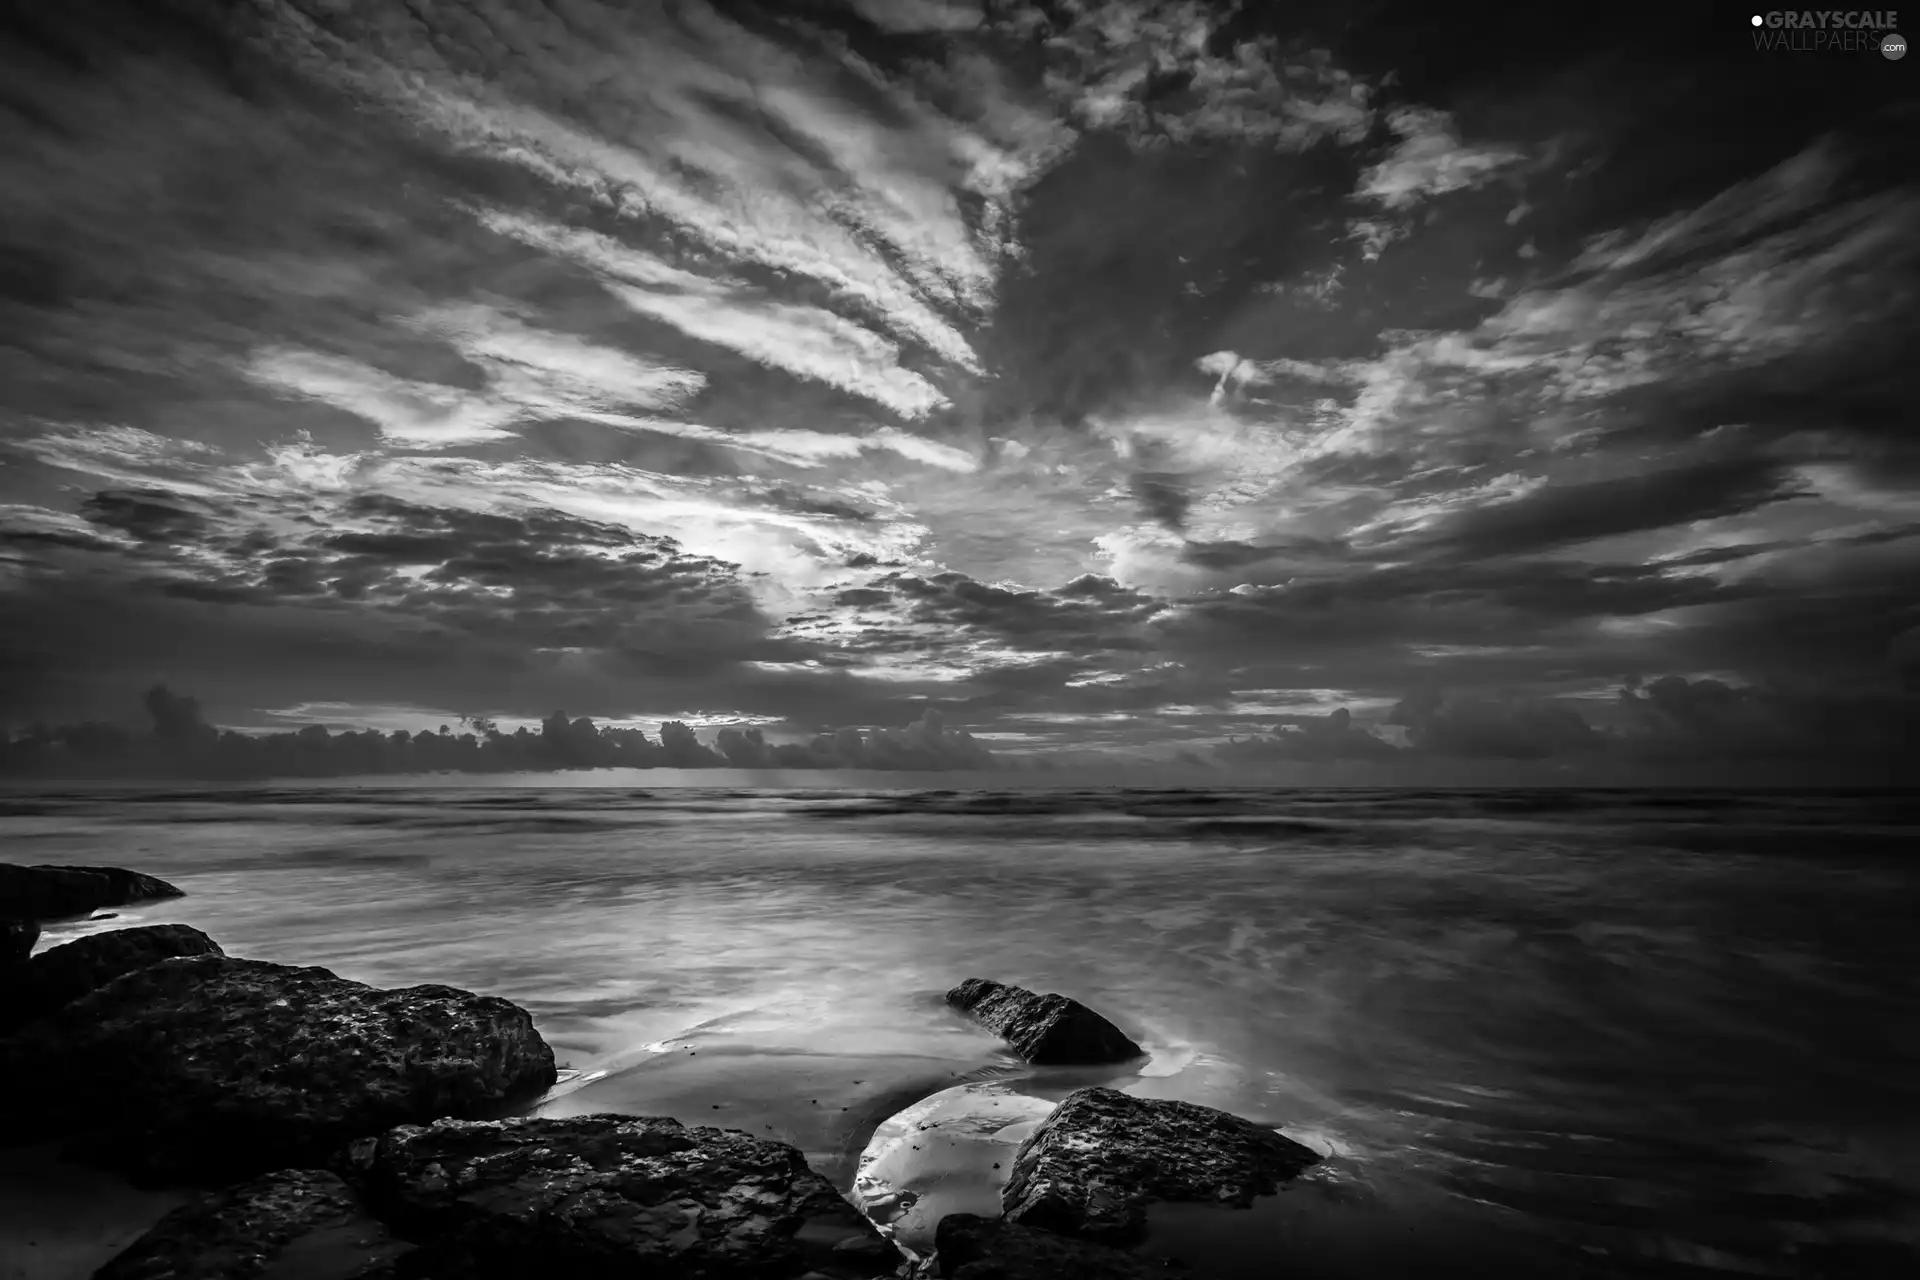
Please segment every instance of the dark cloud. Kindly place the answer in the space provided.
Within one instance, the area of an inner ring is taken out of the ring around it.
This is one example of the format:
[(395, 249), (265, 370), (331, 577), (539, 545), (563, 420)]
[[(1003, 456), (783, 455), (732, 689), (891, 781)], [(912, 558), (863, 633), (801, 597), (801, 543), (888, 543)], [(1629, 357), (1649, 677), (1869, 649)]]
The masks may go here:
[(82, 515), (91, 523), (125, 533), (144, 542), (198, 542), (207, 531), (209, 523), (203, 516), (180, 505), (174, 495), (155, 490), (109, 491), (93, 494), (82, 504)]
[(1452, 554), (1469, 557), (1523, 553), (1647, 529), (1659, 529), (1720, 517), (1742, 514), (1795, 495), (1798, 487), (1783, 465), (1763, 457), (1708, 461), (1655, 473), (1549, 485), (1517, 498), (1473, 508), (1443, 522), (1432, 536), (1433, 543)]
[(1183, 563), (1210, 570), (1229, 571), (1260, 564), (1282, 557), (1303, 555), (1319, 557), (1345, 555), (1348, 550), (1333, 540), (1295, 538), (1257, 544), (1231, 541), (1186, 542), (1181, 549), (1180, 559)]
[(1531, 698), (1487, 697), (1445, 698), (1435, 690), (1410, 696), (1394, 707), (1386, 723), (1405, 727), (1412, 749), (1442, 755), (1518, 760), (1529, 760), (1595, 751), (1604, 741), (1578, 712), (1572, 708)]
[(1363, 726), (1354, 724), (1349, 709), (1342, 707), (1322, 717), (1295, 717), (1275, 725), (1269, 735), (1233, 740), (1218, 750), (1219, 758), (1226, 762), (1255, 764), (1280, 761), (1311, 762), (1346, 760), (1381, 762), (1395, 760), (1404, 751)]
[[(1377, 724), (1361, 725), (1345, 707), (1323, 716), (1290, 716), (1266, 734), (1230, 740), (1216, 751), (1221, 762), (1242, 768), (1269, 769), (1294, 764), (1351, 761), (1414, 770), (1427, 763), (1500, 762), (1642, 783), (1662, 778), (1696, 782), (1754, 777), (1754, 768), (1772, 768), (1771, 776), (1788, 781), (1798, 769), (1804, 781), (1887, 785), (1907, 775), (1920, 761), (1913, 731), (1920, 704), (1915, 696), (1849, 696), (1666, 675), (1648, 681), (1630, 680), (1609, 700), (1558, 701), (1510, 691), (1448, 694), (1431, 687), (1406, 695)], [(1399, 743), (1388, 738), (1395, 729), (1404, 735)]]
[[(422, 8), (403, 23), (375, 0), (319, 8), (77, 2), (9, 10), (0, 31), (0, 716), (122, 716), (164, 680), (214, 723), (255, 725), (299, 705), (763, 723), (620, 740), (566, 716), (501, 760), (975, 760), (972, 746), (926, 713), (965, 723), (1008, 751), (1191, 754), (1231, 741), (1235, 767), (1676, 768), (1901, 759), (1915, 676), (1920, 455), (1904, 432), (1920, 247), (1897, 82), (1817, 58), (1755, 59), (1744, 33), (1681, 15), (1659, 39), (1592, 13), (1574, 35), (1496, 5), (1467, 24), (1397, 0), (1350, 5), (986, 5), (979, 28), (934, 20), (928, 6), (502, 2)], [(467, 749), (367, 741), (299, 749), (397, 766)]]
[(1138, 473), (1131, 478), (1130, 487), (1132, 493), (1150, 519), (1175, 533), (1184, 530), (1191, 499), (1180, 476), (1167, 473)]
[(724, 727), (708, 747), (684, 721), (666, 721), (655, 740), (639, 729), (597, 726), (590, 717), (570, 718), (561, 710), (544, 718), (537, 732), (525, 726), (506, 733), (488, 716), (461, 716), (458, 733), (445, 723), (436, 731), (348, 729), (311, 724), (293, 732), (249, 734), (222, 730), (209, 723), (197, 699), (156, 684), (141, 698), (150, 724), (144, 730), (106, 721), (29, 726), (19, 734), (0, 734), (0, 773), (16, 776), (249, 780), (293, 776), (325, 777), (430, 772), (501, 773), (589, 768), (914, 770), (996, 770), (1002, 763), (963, 730), (949, 730), (933, 709), (902, 729), (844, 729), (801, 743), (769, 743), (760, 728)]
[(759, 495), (762, 500), (776, 509), (807, 515), (820, 515), (853, 521), (871, 521), (874, 512), (843, 501), (809, 496), (783, 487), (775, 487)]
[(966, 634), (1001, 642), (1013, 648), (1042, 651), (1097, 652), (1142, 648), (1136, 628), (1161, 607), (1151, 597), (1104, 579), (1084, 576), (1060, 591), (1021, 590), (981, 583), (963, 574), (945, 573), (925, 578), (899, 573), (882, 578), (906, 603), (905, 616), (910, 622), (960, 629)]

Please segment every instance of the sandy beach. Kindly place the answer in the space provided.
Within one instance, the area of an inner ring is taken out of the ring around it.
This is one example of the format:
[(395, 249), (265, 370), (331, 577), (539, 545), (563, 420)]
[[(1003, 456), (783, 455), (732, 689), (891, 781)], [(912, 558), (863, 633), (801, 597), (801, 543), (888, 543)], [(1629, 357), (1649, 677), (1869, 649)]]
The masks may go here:
[(193, 1197), (190, 1191), (137, 1189), (116, 1175), (93, 1170), (60, 1157), (58, 1143), (0, 1148), (0, 1280), (85, 1280), (170, 1210)]

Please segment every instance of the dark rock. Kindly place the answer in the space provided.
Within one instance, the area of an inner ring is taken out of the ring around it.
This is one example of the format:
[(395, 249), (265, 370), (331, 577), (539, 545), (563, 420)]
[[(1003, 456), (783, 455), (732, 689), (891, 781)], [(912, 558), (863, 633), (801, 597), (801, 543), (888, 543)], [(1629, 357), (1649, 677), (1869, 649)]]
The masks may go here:
[(344, 1167), (377, 1216), (422, 1245), (421, 1264), (428, 1274), (488, 1280), (536, 1276), (724, 1280), (861, 1280), (894, 1274), (902, 1258), (791, 1146), (730, 1130), (685, 1126), (672, 1118), (593, 1115), (561, 1119), (519, 1118), (488, 1122), (439, 1121), (427, 1126), (404, 1126), (352, 1145)]
[[(1169, 1273), (1164, 1263), (1108, 1247), (997, 1219), (959, 1212), (942, 1218), (934, 1236), (936, 1250), (931, 1266), (922, 1273), (943, 1280), (1097, 1280), (1167, 1280)], [(1183, 1280), (1195, 1280), (1192, 1272), (1183, 1272)]]
[(8, 981), (11, 974), (28, 961), (39, 938), (41, 931), (37, 922), (29, 919), (0, 919), (0, 984)]
[(329, 971), (219, 956), (167, 960), (123, 975), (0, 1041), (0, 1130), (27, 1140), (84, 1134), (76, 1155), (149, 1179), (228, 1181), (280, 1168), (321, 1166), (344, 1142), (401, 1124), (451, 1116), (488, 1116), (547, 1090), (557, 1079), (553, 1056), (525, 1011), (505, 1000), (433, 984), (388, 991), (339, 978)]
[(181, 890), (160, 879), (120, 868), (0, 863), (0, 918), (45, 920), (87, 915), (95, 910), (143, 901), (185, 896)]
[(1040, 1065), (1099, 1064), (1120, 1062), (1140, 1057), (1144, 1051), (1105, 1018), (1066, 996), (1051, 993), (1043, 995), (986, 979), (970, 978), (948, 992), (946, 1002), (1006, 1039), (1023, 1060)]
[(123, 975), (173, 957), (224, 954), (219, 946), (203, 932), (177, 923), (116, 930), (87, 936), (42, 952), (17, 971), (12, 995), (0, 998), (0, 1030), (10, 1029), (51, 1012)]
[(155, 1226), (93, 1275), (93, 1280), (254, 1280), (259, 1277), (307, 1280), (391, 1280), (398, 1262), (413, 1247), (399, 1240), (369, 1214), (338, 1175), (320, 1170), (284, 1170), (203, 1197), (168, 1213)]
[(1006, 1218), (1026, 1225), (1116, 1246), (1134, 1244), (1144, 1235), (1146, 1206), (1157, 1201), (1201, 1202), (1245, 1208), (1320, 1159), (1312, 1149), (1222, 1110), (1186, 1102), (1138, 1098), (1107, 1088), (1087, 1088), (1071, 1093), (1027, 1140), (1016, 1157), (1002, 1198)]

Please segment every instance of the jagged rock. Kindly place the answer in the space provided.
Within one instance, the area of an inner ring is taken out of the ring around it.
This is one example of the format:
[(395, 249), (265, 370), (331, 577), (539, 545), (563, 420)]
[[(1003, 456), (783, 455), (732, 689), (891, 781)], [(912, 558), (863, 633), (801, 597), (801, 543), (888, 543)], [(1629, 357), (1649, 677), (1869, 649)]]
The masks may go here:
[(39, 938), (41, 931), (37, 921), (26, 919), (0, 919), (0, 984), (17, 977), (17, 970), (28, 961)]
[(1038, 1065), (1098, 1064), (1121, 1062), (1140, 1057), (1144, 1051), (1105, 1018), (1068, 997), (1053, 993), (1043, 995), (986, 979), (969, 978), (946, 994), (947, 1003), (1003, 1037), (1023, 1060)]
[(123, 975), (0, 1041), (0, 1129), (24, 1140), (85, 1135), (75, 1154), (143, 1177), (225, 1182), (284, 1167), (323, 1166), (334, 1150), (354, 1138), (440, 1117), (488, 1115), (549, 1089), (556, 1077), (553, 1055), (523, 1010), (505, 1000), (434, 984), (388, 991), (340, 978), (329, 971), (219, 956), (167, 960)]
[(561, 1119), (519, 1118), (489, 1122), (438, 1121), (428, 1126), (405, 1126), (352, 1145), (344, 1167), (376, 1215), (422, 1246), (420, 1262), (427, 1274), (475, 1280), (517, 1280), (530, 1276), (581, 1277), (645, 1276), (659, 1280), (860, 1280), (893, 1274), (902, 1258), (792, 1147), (732, 1130), (685, 1126), (673, 1118), (591, 1115)]
[(165, 924), (117, 930), (86, 936), (42, 952), (17, 971), (11, 996), (0, 997), (0, 1030), (11, 1029), (55, 1010), (122, 975), (174, 957), (224, 954), (219, 946), (203, 932), (181, 924)]
[(1002, 1200), (1005, 1217), (1024, 1225), (1113, 1245), (1135, 1244), (1144, 1234), (1146, 1206), (1158, 1201), (1183, 1201), (1249, 1207), (1256, 1196), (1269, 1194), (1320, 1158), (1314, 1150), (1228, 1112), (1188, 1102), (1139, 1098), (1097, 1086), (1072, 1092), (1027, 1140), (1016, 1157)]
[(98, 909), (151, 900), (185, 896), (180, 889), (154, 877), (119, 868), (0, 863), (0, 918), (46, 920), (85, 915)]
[(412, 1250), (370, 1215), (338, 1175), (321, 1170), (282, 1170), (208, 1195), (168, 1213), (157, 1224), (93, 1275), (93, 1280), (255, 1280), (261, 1278), (312, 1280), (392, 1280), (398, 1260)]
[[(960, 1212), (943, 1217), (935, 1233), (936, 1250), (931, 1267), (923, 1268), (923, 1276), (940, 1280), (1131, 1280), (1167, 1280), (1169, 1272), (1162, 1261), (998, 1219)], [(1198, 1280), (1192, 1272), (1181, 1272), (1182, 1280)]]

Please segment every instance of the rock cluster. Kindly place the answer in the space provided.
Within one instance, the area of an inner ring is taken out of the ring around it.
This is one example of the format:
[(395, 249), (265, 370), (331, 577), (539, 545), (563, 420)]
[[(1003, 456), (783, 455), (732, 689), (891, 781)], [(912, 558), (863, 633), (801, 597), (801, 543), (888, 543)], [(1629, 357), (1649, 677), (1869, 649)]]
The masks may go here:
[(1022, 1060), (1039, 1065), (1109, 1064), (1142, 1057), (1144, 1051), (1108, 1020), (1075, 1000), (1055, 993), (1039, 994), (1022, 988), (980, 978), (969, 978), (948, 992), (946, 1002), (1004, 1038)]
[(179, 924), (165, 924), (117, 930), (86, 936), (35, 955), (13, 971), (10, 984), (0, 990), (0, 1033), (58, 1010), (118, 977), (174, 957), (224, 954), (218, 944), (201, 931)]
[[(966, 1192), (981, 1175), (972, 1161), (954, 1161), (955, 1141), (941, 1142), (940, 1123), (945, 1118), (985, 1131), (1021, 1098), (965, 1086), (946, 1091), (895, 1118), (914, 1130), (906, 1154), (897, 1140), (868, 1149), (858, 1190), (869, 1195), (880, 1187), (924, 1190), (904, 1216), (881, 1215), (902, 1245), (921, 1255), (908, 1274), (912, 1280), (1029, 1280), (1069, 1276), (1097, 1280), (1136, 1280), (1178, 1264), (1148, 1254), (1147, 1211), (1156, 1204), (1180, 1203), (1233, 1213), (1274, 1192), (1320, 1158), (1314, 1151), (1261, 1126), (1220, 1110), (1185, 1102), (1138, 1098), (1103, 1087), (1077, 1089), (1039, 1120), (995, 1129), (985, 1139), (1018, 1132), (1022, 1139), (996, 1180), (995, 1204), (954, 1203), (956, 1169)], [(899, 1229), (921, 1214), (914, 1233)], [(928, 1223), (929, 1208), (945, 1211)]]
[[(386, 991), (343, 979), (323, 968), (301, 968), (218, 955), (169, 959), (123, 974), (0, 1041), (0, 1128), (33, 1137), (88, 1131), (93, 1158), (150, 1180), (222, 1180), (322, 1162), (346, 1141), (399, 1124), (451, 1116), (480, 1116), (541, 1094), (556, 1081), (554, 1058), (524, 1010), (504, 1000), (438, 985)], [(64, 1084), (53, 1096), (33, 1096), (32, 1082), (51, 1076)]]
[[(1165, 1200), (1245, 1207), (1315, 1161), (1315, 1153), (1251, 1122), (1195, 1104), (1139, 1099), (1104, 1087), (1079, 1089), (1056, 1106), (988, 1084), (953, 1087), (894, 1117), (862, 1164), (862, 1195), (892, 1232), (917, 1205), (924, 1222), (903, 1250), (785, 1143), (662, 1117), (611, 1115), (541, 1118), (512, 1114), (556, 1082), (554, 1058), (526, 1011), (505, 1000), (436, 984), (385, 991), (326, 971), (231, 957), (199, 930), (167, 923), (92, 935), (28, 959), (37, 929), (9, 930), (0, 960), (0, 1133), (15, 1141), (62, 1139), (73, 1153), (151, 1183), (223, 1186), (170, 1213), (98, 1272), (96, 1280), (597, 1280), (639, 1275), (666, 1280), (1143, 1280), (1167, 1265), (1138, 1251), (1149, 1206)], [(971, 978), (947, 996), (1035, 1063), (1126, 1062), (1142, 1051), (1107, 1020), (1069, 999)], [(98, 877), (82, 910), (173, 887), (130, 872), (8, 867), (53, 878), (0, 878), (0, 892), (31, 883), (32, 910), (82, 902), (67, 871)]]
[(347, 1167), (376, 1214), (424, 1248), (423, 1267), (432, 1274), (480, 1277), (639, 1275), (710, 1280), (813, 1276), (821, 1280), (865, 1280), (894, 1273), (901, 1257), (853, 1207), (790, 1146), (732, 1130), (687, 1126), (673, 1118), (591, 1115), (564, 1119), (516, 1118), (491, 1122), (442, 1120), (426, 1126), (402, 1126), (352, 1148)]

